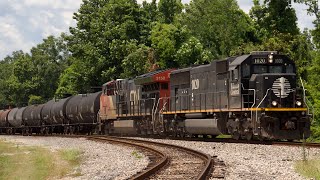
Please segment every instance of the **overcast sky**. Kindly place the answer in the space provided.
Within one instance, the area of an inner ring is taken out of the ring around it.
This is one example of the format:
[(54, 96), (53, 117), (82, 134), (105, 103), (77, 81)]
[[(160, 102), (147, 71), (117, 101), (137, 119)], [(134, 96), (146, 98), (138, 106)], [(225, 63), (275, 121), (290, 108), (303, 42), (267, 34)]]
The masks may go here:
[[(0, 59), (2, 59), (16, 50), (21, 50), (28, 52), (34, 46), (41, 42), (45, 38), (50, 35), (58, 35), (63, 32), (68, 32), (68, 26), (75, 26), (75, 21), (72, 19), (73, 13), (79, 9), (82, 0), (0, 0)], [(299, 21), (298, 22), (300, 29), (307, 27), (312, 28), (312, 18), (306, 14), (306, 6), (299, 4), (294, 4)], [(252, 0), (238, 0), (240, 8), (242, 8), (247, 14), (252, 6)], [(181, 0), (185, 3), (187, 3), (191, 0)], [(142, 0), (138, 0), (140, 3)]]

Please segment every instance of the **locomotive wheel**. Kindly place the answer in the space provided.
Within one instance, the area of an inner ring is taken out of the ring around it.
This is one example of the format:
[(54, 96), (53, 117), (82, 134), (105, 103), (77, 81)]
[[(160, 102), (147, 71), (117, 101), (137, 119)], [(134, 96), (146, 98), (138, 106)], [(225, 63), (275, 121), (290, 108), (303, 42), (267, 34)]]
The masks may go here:
[(232, 133), (232, 138), (236, 140), (239, 140), (241, 136), (239, 132), (236, 131)]

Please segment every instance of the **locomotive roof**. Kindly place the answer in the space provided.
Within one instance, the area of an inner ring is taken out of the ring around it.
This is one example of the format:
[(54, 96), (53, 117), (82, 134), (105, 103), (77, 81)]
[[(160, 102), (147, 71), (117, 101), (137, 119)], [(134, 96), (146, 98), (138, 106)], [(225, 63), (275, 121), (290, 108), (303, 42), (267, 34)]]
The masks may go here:
[(170, 78), (170, 73), (175, 69), (166, 69), (164, 70), (160, 70), (148, 73), (138, 76), (134, 79), (135, 84), (138, 85), (146, 84), (156, 82), (168, 82)]
[(189, 68), (178, 69), (171, 72), (171, 74), (175, 74), (189, 71), (193, 68), (191, 67), (187, 67)]
[(150, 77), (156, 74), (166, 71), (167, 70), (158, 70), (156, 71), (150, 72), (136, 77), (136, 79), (147, 77)]
[(231, 70), (236, 68), (238, 66), (242, 64), (245, 60), (251, 56), (251, 54), (247, 55), (243, 55), (235, 58), (233, 61), (229, 62), (229, 69), (231, 69)]

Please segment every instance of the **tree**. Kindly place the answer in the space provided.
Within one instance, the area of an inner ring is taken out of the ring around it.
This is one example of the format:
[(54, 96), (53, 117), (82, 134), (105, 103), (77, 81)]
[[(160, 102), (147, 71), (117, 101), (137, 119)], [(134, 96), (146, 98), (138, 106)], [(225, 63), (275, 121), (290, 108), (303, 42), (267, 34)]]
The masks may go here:
[(138, 46), (135, 46), (131, 53), (123, 60), (122, 67), (124, 71), (121, 76), (124, 78), (132, 78), (145, 73), (149, 72), (153, 64), (152, 65), (152, 60), (149, 59), (149, 55), (152, 50), (148, 47), (142, 44)]
[(251, 19), (238, 7), (237, 1), (233, 0), (218, 0), (214, 1), (202, 0), (194, 0), (187, 6), (185, 12), (181, 15), (180, 19), (182, 24), (187, 26), (191, 33), (191, 35), (195, 37), (200, 40), (204, 47), (210, 51), (214, 58), (218, 58), (222, 57), (229, 56), (231, 51), (236, 48), (240, 45), (248, 41), (253, 41), (254, 36), (253, 25)]
[[(77, 13), (75, 13), (74, 18), (77, 22), (77, 26), (74, 28), (70, 28), (71, 35), (68, 37), (70, 49), (73, 56), (73, 64), (80, 64), (73, 66), (82, 67), (78, 72), (83, 78), (84, 87), (88, 88), (91, 86), (99, 86), (109, 80), (119, 77), (123, 71), (122, 66), (122, 60), (132, 52), (125, 48), (129, 47), (134, 40), (134, 44), (147, 43), (148, 39), (148, 31), (141, 31), (146, 27), (150, 26), (146, 13), (142, 11), (135, 0), (85, 0)], [(79, 84), (73, 86), (78, 87), (81, 85)], [(142, 19), (141, 13), (144, 15)], [(61, 85), (65, 83), (60, 83)]]
[(152, 30), (151, 36), (152, 46), (155, 50), (158, 58), (157, 64), (162, 68), (170, 68), (177, 67), (178, 64), (175, 60), (175, 56), (177, 51), (180, 47), (183, 42), (184, 42), (188, 35), (182, 28), (179, 28), (172, 24), (167, 24), (157, 23)]
[(204, 48), (204, 47), (198, 39), (194, 37), (190, 37), (189, 40), (182, 44), (182, 45), (177, 52), (176, 57), (176, 59), (175, 59), (179, 65), (179, 67), (186, 67), (193, 64), (201, 64), (210, 62), (212, 60), (212, 56), (210, 52)]
[(297, 35), (299, 34), (299, 29), (297, 25), (297, 19), (295, 11), (293, 7), (292, 8), (291, 0), (265, 0), (263, 5), (260, 5), (260, 1), (258, 0), (254, 0), (254, 5), (250, 12), (250, 14), (251, 18), (255, 20), (260, 29), (264, 29), (268, 32), (268, 36), (277, 36), (278, 33)]
[(174, 19), (176, 15), (181, 13), (183, 8), (183, 6), (181, 2), (181, 0), (160, 0), (159, 3), (159, 11), (161, 15), (163, 21), (161, 22), (165, 23), (170, 24), (174, 22)]
[(318, 0), (299, 0), (300, 3), (304, 3), (309, 7), (308, 10), (307, 10), (310, 15), (314, 15), (316, 18), (313, 22), (313, 23), (315, 26), (315, 27), (312, 31), (313, 41), (317, 48), (320, 49), (320, 9), (319, 5), (320, 5)]
[(61, 73), (68, 65), (69, 61), (68, 60), (70, 55), (67, 50), (66, 43), (64, 40), (64, 33), (58, 38), (51, 36), (43, 40), (43, 42), (32, 48), (30, 54), (24, 53), (22, 51), (14, 52), (11, 56), (6, 58), (11, 64), (11, 72), (2, 83), (4, 83), (7, 88), (2, 93), (6, 98), (6, 103), (19, 106), (28, 104), (28, 102), (33, 102), (35, 97), (44, 100), (50, 99), (54, 96), (56, 88), (58, 87), (58, 80)]

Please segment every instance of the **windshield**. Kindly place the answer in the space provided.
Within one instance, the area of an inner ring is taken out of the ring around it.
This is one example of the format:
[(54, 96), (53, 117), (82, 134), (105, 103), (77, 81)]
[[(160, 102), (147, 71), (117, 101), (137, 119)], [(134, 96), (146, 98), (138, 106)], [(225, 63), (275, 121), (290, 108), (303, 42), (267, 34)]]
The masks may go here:
[(269, 69), (269, 73), (282, 73), (282, 66), (270, 66)]
[(258, 74), (267, 73), (268, 71), (267, 66), (263, 65), (255, 65), (254, 68), (253, 72), (254, 74)]
[(294, 73), (294, 68), (292, 64), (288, 64), (287, 66), (286, 64), (286, 73)]

